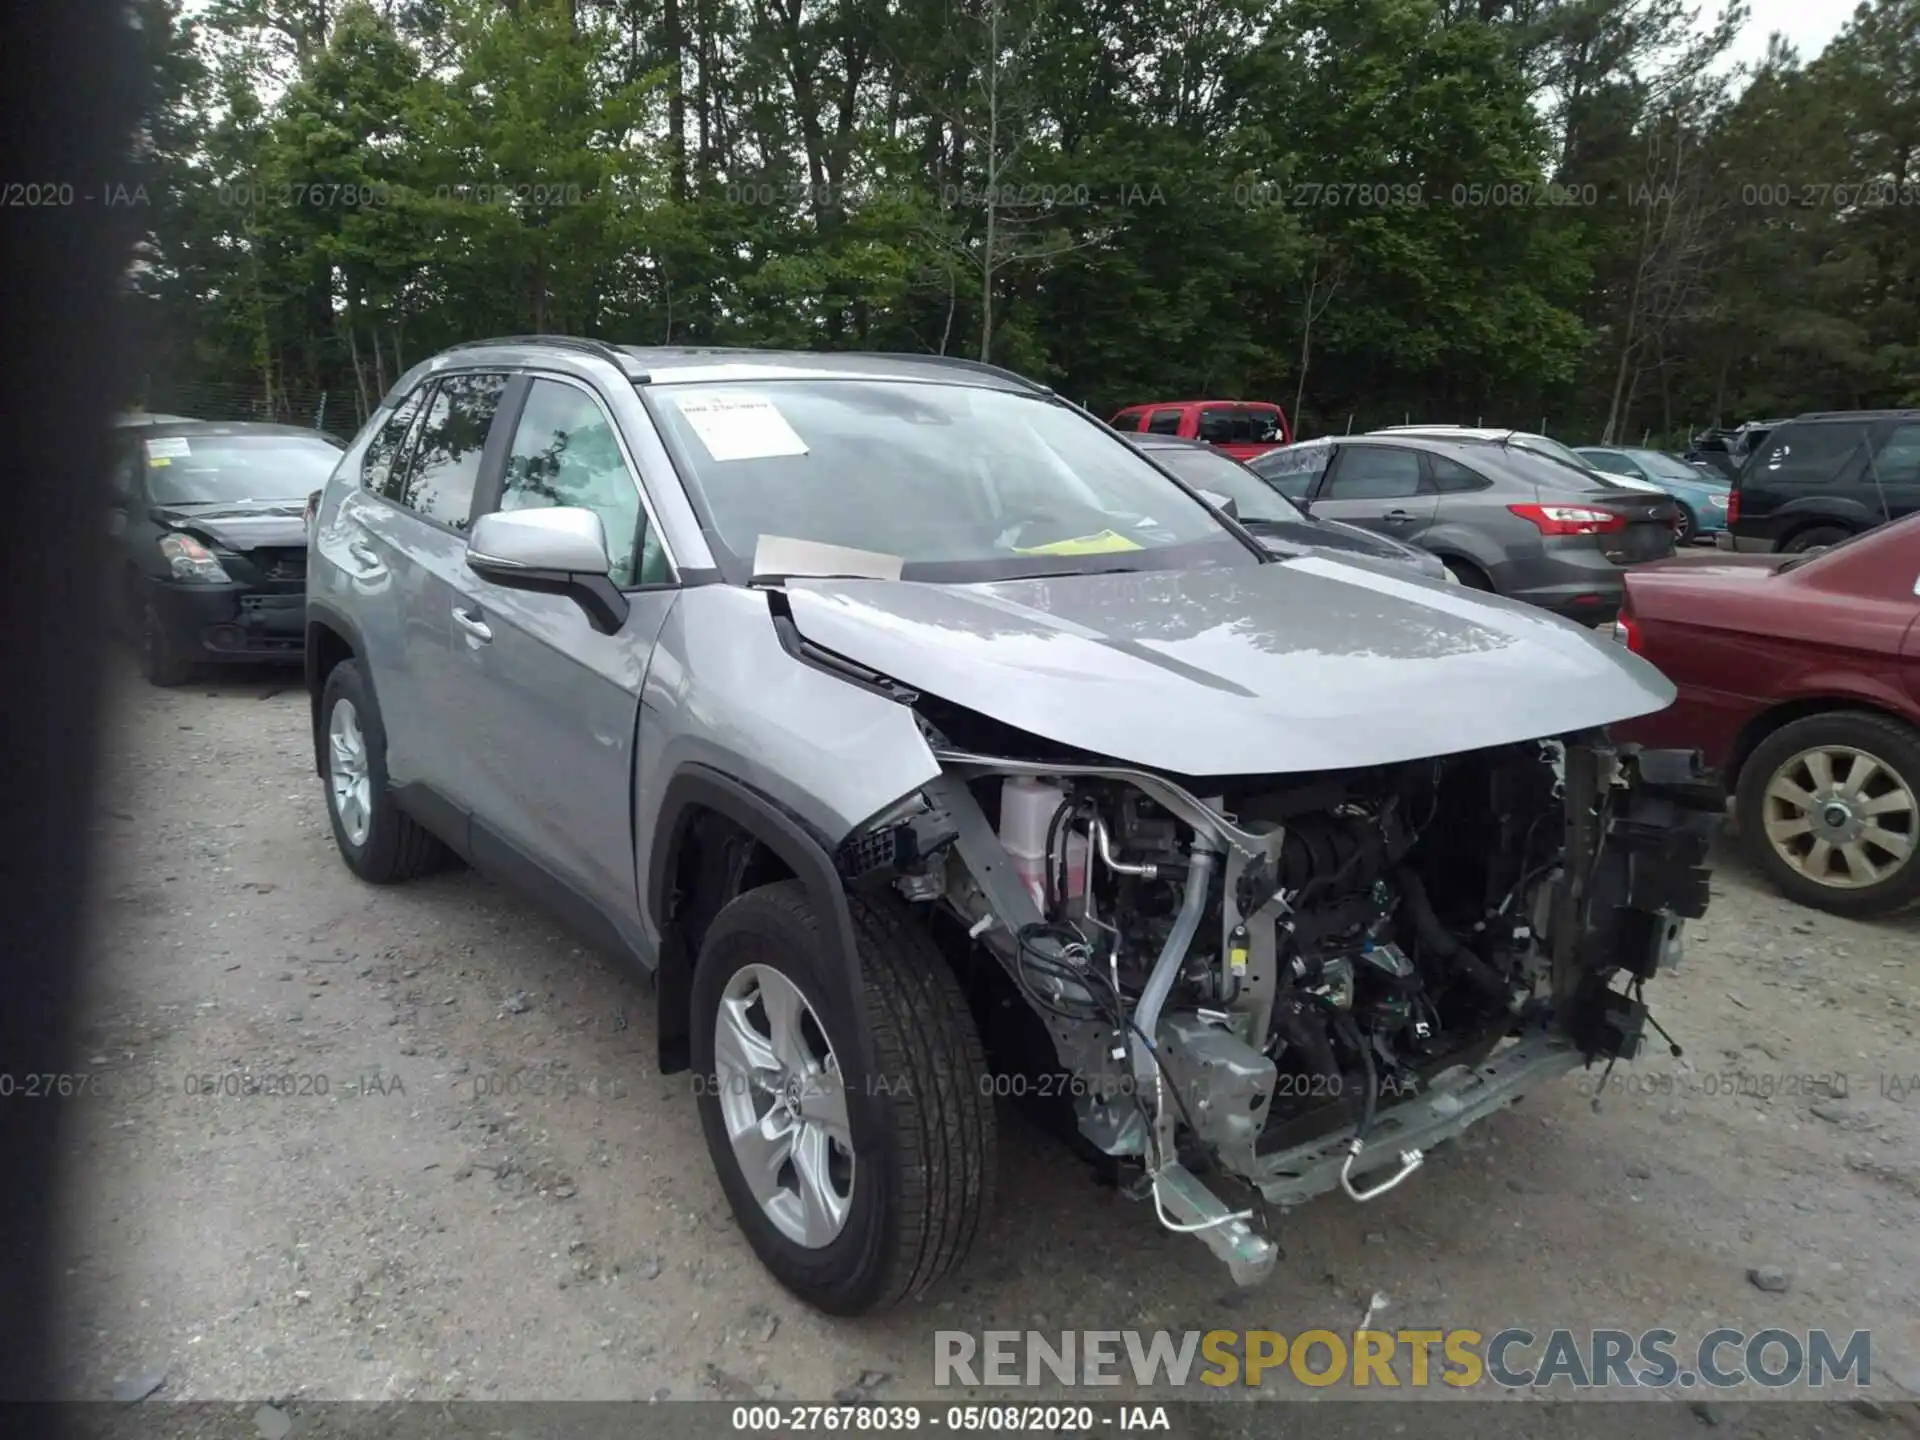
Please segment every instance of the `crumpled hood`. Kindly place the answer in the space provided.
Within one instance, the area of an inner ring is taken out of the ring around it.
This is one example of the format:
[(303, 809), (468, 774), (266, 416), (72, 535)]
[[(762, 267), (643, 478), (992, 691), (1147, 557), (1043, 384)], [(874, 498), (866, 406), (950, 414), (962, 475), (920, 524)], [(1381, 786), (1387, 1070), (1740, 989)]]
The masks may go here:
[(806, 639), (912, 687), (1052, 741), (1136, 765), (1187, 776), (1296, 772), (1383, 764), (1542, 737), (1653, 713), (1673, 703), (1675, 689), (1654, 667), (1613, 642), (1529, 606), (1377, 568), (1310, 557), (1253, 568), (1065, 576), (959, 586), (859, 579), (795, 580), (786, 587), (794, 623)]
[(154, 520), (170, 529), (181, 530), (239, 553), (259, 547), (305, 546), (307, 539), (303, 504), (293, 501), (249, 501), (159, 506), (152, 511)]

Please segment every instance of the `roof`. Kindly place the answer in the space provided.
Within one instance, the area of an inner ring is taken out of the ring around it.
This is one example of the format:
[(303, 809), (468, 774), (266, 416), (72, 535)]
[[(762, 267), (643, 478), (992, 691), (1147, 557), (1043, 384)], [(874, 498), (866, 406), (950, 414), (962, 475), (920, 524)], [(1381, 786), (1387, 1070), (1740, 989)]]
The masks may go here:
[(1213, 444), (1200, 440), (1147, 432), (1121, 432), (1126, 439), (1142, 448), (1190, 449), (1221, 453)]
[[(1792, 418), (1800, 422), (1871, 422), (1886, 419), (1920, 419), (1920, 408), (1893, 408), (1888, 409), (1817, 412), (1804, 413)], [(1784, 420), (1770, 422), (1756, 422), (1756, 424), (1779, 426), (1790, 422)]]
[(193, 423), (189, 417), (141, 412), (127, 412), (116, 416), (114, 422), (115, 426), (143, 426), (161, 424)]
[(732, 380), (862, 379), (945, 382), (1050, 395), (1052, 390), (1011, 370), (958, 357), (926, 354), (823, 351), (817, 352), (722, 346), (633, 346), (571, 336), (543, 335), (498, 337), (459, 344), (437, 357), (481, 358), (488, 351), (504, 351), (518, 361), (545, 351), (548, 359), (563, 355), (615, 364), (637, 385)]
[(1508, 427), (1472, 427), (1448, 424), (1421, 424), (1384, 427), (1371, 433), (1376, 435), (1391, 434), (1453, 436), (1480, 441), (1497, 441), (1520, 435), (1531, 435), (1537, 432), (1527, 432)]

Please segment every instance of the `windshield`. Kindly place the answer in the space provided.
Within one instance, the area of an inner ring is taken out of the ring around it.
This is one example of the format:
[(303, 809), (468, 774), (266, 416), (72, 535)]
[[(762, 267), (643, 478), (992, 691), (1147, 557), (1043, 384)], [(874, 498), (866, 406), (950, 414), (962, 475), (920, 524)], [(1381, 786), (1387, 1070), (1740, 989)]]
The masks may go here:
[(1217, 450), (1168, 446), (1146, 448), (1147, 455), (1193, 488), (1235, 503), (1237, 518), (1247, 524), (1302, 522), (1305, 515), (1258, 474)]
[(311, 492), (324, 486), (342, 455), (342, 448), (322, 436), (293, 435), (194, 434), (151, 438), (145, 441), (149, 493), (155, 503), (166, 505), (258, 501), (303, 501)]
[(1660, 452), (1643, 450), (1629, 452), (1650, 474), (1672, 480), (1680, 480), (1715, 488), (1726, 489), (1729, 483), (1726, 478)]
[[(855, 379), (649, 385), (642, 391), (713, 535), (730, 555), (732, 572), (745, 577), (764, 536), (897, 558), (905, 579), (962, 581), (1078, 571), (1263, 563), (1261, 557), (1110, 429), (1061, 402), (1031, 394), (944, 383)], [(808, 564), (796, 564), (790, 573), (821, 573)]]

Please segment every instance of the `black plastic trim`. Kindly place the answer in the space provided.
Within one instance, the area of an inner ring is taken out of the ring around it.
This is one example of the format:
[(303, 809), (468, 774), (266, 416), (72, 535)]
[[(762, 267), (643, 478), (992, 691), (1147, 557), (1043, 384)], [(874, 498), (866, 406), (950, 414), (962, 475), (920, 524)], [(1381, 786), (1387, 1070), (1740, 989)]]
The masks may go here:
[(689, 1062), (689, 1008), (695, 956), (689, 953), (684, 937), (667, 913), (681, 847), (694, 819), (703, 809), (724, 817), (771, 850), (805, 886), (817, 910), (831, 928), (842, 963), (845, 984), (825, 1000), (831, 1014), (826, 1018), (837, 1036), (849, 1037), (863, 1074), (875, 1073), (876, 1057), (861, 998), (864, 992), (858, 947), (846, 893), (834, 862), (832, 848), (774, 801), (717, 770), (692, 763), (676, 773), (666, 786), (651, 848), (645, 896), (646, 913), (661, 936), (658, 969), (659, 1010), (656, 1021), (662, 1074), (684, 1070)]

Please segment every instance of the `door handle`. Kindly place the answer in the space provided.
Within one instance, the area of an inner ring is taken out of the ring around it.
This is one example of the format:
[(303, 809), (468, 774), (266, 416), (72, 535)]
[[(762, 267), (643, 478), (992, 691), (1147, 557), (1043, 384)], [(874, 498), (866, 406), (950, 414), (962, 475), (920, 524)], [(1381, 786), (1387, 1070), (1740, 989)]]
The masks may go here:
[(382, 563), (379, 553), (367, 542), (355, 539), (348, 542), (347, 549), (352, 557), (364, 565), (371, 567), (379, 567)]
[(1383, 518), (1390, 523), (1402, 524), (1411, 522), (1415, 518), (1411, 513), (1403, 509), (1396, 508), (1386, 512)]
[(456, 607), (451, 611), (454, 622), (474, 638), (482, 642), (490, 642), (492, 638), (492, 631), (482, 618), (479, 612), (469, 612)]

